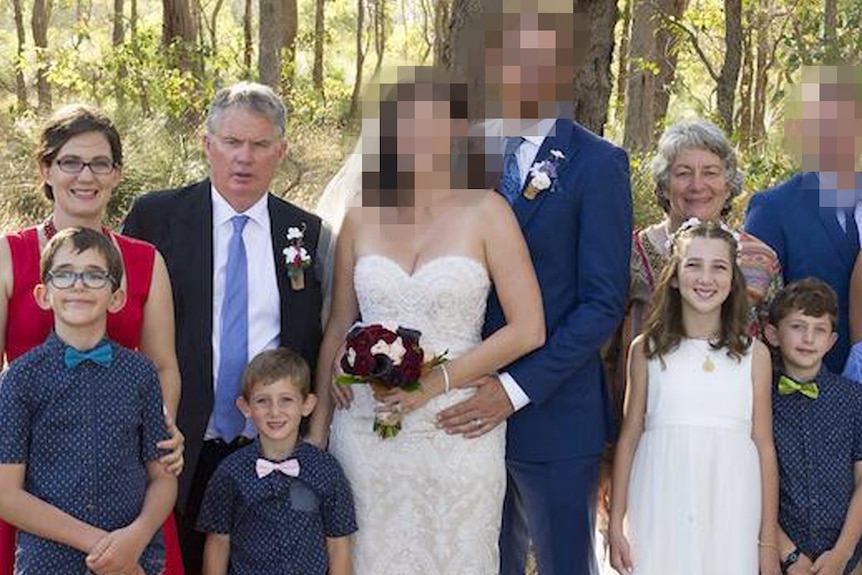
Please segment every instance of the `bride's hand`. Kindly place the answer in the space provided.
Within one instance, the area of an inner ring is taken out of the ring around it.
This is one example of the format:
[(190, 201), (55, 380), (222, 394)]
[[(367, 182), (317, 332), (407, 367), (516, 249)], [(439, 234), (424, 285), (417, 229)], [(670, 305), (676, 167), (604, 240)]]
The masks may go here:
[[(352, 402), (353, 398), (352, 390), (350, 385), (336, 384), (333, 379), (331, 386), (331, 394), (337, 408), (341, 409), (345, 409), (349, 408)], [(341, 367), (341, 359), (346, 349), (346, 343), (343, 342), (335, 356), (332, 367), (332, 374), (333, 378), (344, 373)]]
[(434, 397), (440, 394), (443, 390), (435, 379), (431, 379), (431, 381), (423, 381), (418, 389), (411, 391), (406, 391), (400, 388), (396, 388), (383, 392), (375, 393), (375, 397), (382, 405), (378, 406), (377, 412), (392, 412), (402, 414), (408, 413), (417, 409)]

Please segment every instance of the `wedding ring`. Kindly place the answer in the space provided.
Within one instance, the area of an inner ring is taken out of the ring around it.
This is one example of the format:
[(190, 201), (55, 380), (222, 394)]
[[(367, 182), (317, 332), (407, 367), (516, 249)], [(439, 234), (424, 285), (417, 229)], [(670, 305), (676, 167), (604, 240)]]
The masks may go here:
[(483, 421), (481, 418), (477, 418), (474, 420), (474, 424), (477, 428), (482, 426), (484, 422)]
[(393, 409), (396, 413), (400, 413), (402, 409), (401, 403), (399, 402), (395, 402), (393, 405)]

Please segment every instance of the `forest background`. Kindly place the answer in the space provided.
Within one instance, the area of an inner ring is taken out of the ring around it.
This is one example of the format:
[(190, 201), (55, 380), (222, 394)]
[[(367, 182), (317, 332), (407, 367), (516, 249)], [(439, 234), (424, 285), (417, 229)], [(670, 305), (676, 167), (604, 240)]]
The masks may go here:
[[(125, 148), (123, 179), (109, 206), (109, 223), (117, 225), (135, 194), (196, 181), (207, 173), (198, 138), (207, 104), (217, 89), (240, 79), (254, 79), (275, 87), (289, 107), (288, 141), (291, 148), (275, 179), (274, 191), (310, 209), (355, 142), (363, 88), (380, 69), (405, 64), (440, 64), (462, 73), (481, 51), (483, 0), (1, 0), (0, 5), (0, 136), (0, 231), (42, 220), (50, 211), (39, 190), (37, 166), (33, 160), (40, 125), (50, 111), (65, 103), (86, 102), (102, 107), (118, 124)], [(787, 93), (803, 65), (856, 63), (862, 51), (862, 0), (572, 0), (589, 28), (589, 53), (572, 80), (572, 101), (577, 121), (625, 147), (631, 155), (636, 225), (660, 219), (647, 166), (658, 136), (666, 125), (687, 117), (706, 116), (725, 128), (737, 147), (746, 176), (744, 193), (730, 219), (737, 223), (750, 194), (786, 177), (795, 168), (783, 145), (783, 117)], [(482, 77), (471, 73), (474, 84)]]

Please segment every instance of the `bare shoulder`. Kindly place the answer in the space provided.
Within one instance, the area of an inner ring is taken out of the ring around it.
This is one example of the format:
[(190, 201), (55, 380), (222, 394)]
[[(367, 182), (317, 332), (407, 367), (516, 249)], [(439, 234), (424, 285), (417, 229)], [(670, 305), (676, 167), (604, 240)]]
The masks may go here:
[(474, 192), (478, 200), (478, 204), (483, 212), (483, 216), (499, 215), (512, 213), (512, 208), (506, 199), (499, 193), (494, 190), (488, 189), (486, 190), (477, 190)]
[(755, 338), (751, 344), (752, 356), (752, 370), (755, 374), (760, 371), (767, 372), (771, 372), (772, 361), (770, 349), (760, 340)]

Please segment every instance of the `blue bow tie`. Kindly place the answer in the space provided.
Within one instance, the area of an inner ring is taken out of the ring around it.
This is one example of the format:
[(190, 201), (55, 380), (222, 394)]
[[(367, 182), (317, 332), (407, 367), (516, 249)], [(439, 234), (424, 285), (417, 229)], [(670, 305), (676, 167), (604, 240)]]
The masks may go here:
[(84, 361), (88, 360), (105, 367), (110, 366), (112, 359), (112, 349), (109, 343), (105, 342), (88, 351), (82, 352), (70, 346), (66, 347), (64, 357), (66, 368), (73, 368)]

